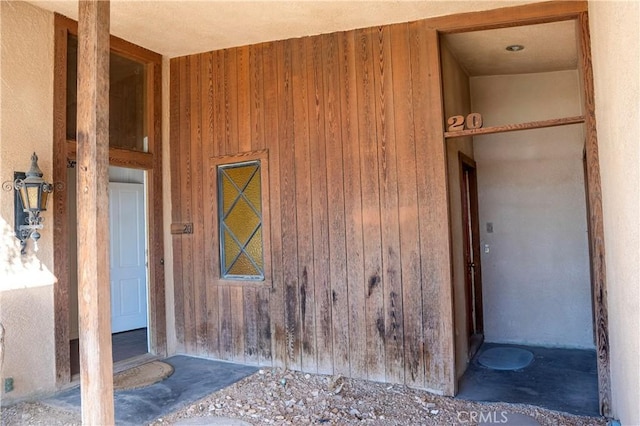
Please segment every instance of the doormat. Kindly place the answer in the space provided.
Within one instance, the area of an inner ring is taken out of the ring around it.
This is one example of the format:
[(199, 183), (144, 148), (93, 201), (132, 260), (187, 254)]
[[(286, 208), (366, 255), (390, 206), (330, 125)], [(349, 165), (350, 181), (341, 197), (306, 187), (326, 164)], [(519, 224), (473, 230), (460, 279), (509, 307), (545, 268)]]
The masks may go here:
[(113, 384), (114, 390), (128, 390), (142, 388), (163, 380), (171, 375), (174, 371), (174, 367), (167, 363), (159, 361), (153, 361), (124, 371), (114, 375), (114, 380)]
[(512, 347), (495, 347), (484, 351), (479, 357), (478, 362), (484, 366), (496, 370), (517, 370), (527, 367), (534, 359), (533, 353), (524, 349)]

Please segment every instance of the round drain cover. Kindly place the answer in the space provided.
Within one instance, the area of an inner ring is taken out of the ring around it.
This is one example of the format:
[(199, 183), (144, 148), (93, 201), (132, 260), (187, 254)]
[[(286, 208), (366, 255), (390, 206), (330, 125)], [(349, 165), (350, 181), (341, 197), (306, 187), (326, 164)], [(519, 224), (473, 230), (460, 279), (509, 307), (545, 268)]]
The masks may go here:
[(495, 347), (485, 351), (479, 356), (478, 361), (480, 364), (486, 367), (497, 370), (514, 370), (521, 369), (529, 365), (533, 360), (534, 356), (530, 351), (523, 349), (511, 347)]

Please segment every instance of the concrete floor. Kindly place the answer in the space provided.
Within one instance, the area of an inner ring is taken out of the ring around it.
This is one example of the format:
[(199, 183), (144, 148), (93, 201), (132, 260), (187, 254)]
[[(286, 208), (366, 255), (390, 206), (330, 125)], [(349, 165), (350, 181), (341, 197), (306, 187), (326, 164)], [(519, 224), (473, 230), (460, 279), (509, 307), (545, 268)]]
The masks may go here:
[[(182, 408), (218, 390), (228, 386), (257, 371), (254, 367), (178, 355), (164, 360), (173, 366), (175, 370), (171, 376), (160, 382), (141, 389), (132, 390), (116, 391), (114, 395), (116, 424), (121, 425), (138, 425), (148, 423), (154, 419)], [(80, 411), (80, 388), (76, 387), (57, 394), (41, 402), (56, 407)]]
[[(489, 343), (485, 343), (476, 354), (460, 381), (456, 398), (466, 400), (492, 402), (524, 403), (573, 414), (595, 416), (599, 416), (596, 356), (595, 350), (549, 348)], [(481, 365), (477, 360), (484, 350), (500, 346), (517, 347), (531, 351), (534, 356), (533, 362), (528, 366), (520, 370), (493, 370)]]
[[(119, 333), (112, 334), (112, 355), (114, 363), (128, 359), (148, 352), (147, 345), (147, 328), (142, 328)], [(79, 339), (74, 339), (70, 341), (70, 349), (71, 375), (79, 374), (80, 370), (79, 361)]]

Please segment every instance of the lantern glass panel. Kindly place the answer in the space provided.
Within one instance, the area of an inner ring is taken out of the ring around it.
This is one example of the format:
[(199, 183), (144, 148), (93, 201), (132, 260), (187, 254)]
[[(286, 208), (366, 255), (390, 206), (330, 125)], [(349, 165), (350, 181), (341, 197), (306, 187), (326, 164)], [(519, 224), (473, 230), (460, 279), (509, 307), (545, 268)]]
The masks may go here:
[(24, 185), (19, 187), (20, 198), (22, 203), (22, 206), (23, 210), (29, 209), (28, 208), (29, 198), (27, 193), (27, 189)]
[(42, 190), (41, 193), (40, 206), (39, 206), (41, 211), (46, 211), (47, 207), (49, 191)]
[(38, 208), (38, 202), (40, 189), (40, 185), (26, 185), (28, 205), (24, 205), (26, 209), (33, 210)]

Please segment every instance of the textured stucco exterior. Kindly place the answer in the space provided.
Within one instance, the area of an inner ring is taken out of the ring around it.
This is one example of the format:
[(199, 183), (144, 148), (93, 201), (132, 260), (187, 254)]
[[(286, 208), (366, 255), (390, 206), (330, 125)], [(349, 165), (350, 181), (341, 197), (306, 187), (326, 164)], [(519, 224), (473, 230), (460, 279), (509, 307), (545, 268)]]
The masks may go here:
[[(23, 2), (1, 1), (0, 6), (1, 67), (0, 152), (0, 178), (3, 182), (13, 180), (13, 171), (25, 171), (29, 168), (31, 151), (37, 152), (44, 177), (50, 181), (52, 176), (53, 100), (53, 14)], [(43, 213), (45, 219), (37, 257), (20, 255), (11, 232), (13, 225), (13, 192), (0, 191), (0, 224), (2, 231), (0, 266), (0, 320), (6, 328), (4, 366), (1, 377), (13, 377), (15, 387), (13, 391), (2, 395), (2, 404), (27, 397), (32, 397), (53, 391), (55, 387), (53, 294), (55, 279), (49, 271), (53, 271), (52, 211)]]
[(596, 1), (589, 4), (597, 126), (601, 173), (605, 244), (606, 254), (610, 355), (613, 415), (625, 425), (640, 425), (640, 199), (640, 1), (608, 2)]

